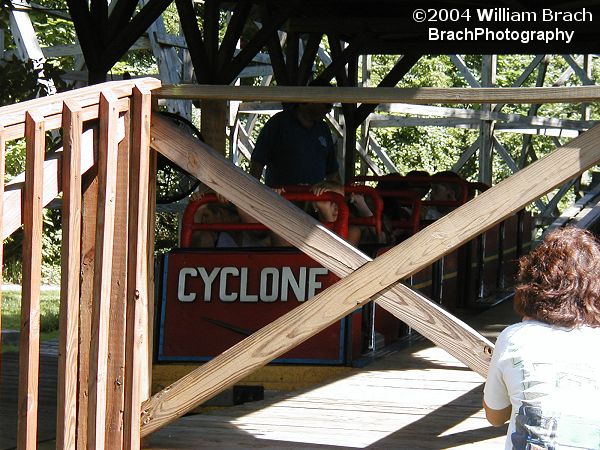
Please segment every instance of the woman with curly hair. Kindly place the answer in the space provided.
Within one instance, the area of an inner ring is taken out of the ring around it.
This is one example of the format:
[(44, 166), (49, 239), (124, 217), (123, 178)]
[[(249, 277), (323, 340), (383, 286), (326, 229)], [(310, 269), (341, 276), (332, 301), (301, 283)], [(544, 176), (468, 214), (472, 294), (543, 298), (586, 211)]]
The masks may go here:
[(496, 427), (510, 420), (505, 449), (600, 449), (600, 244), (590, 232), (572, 227), (552, 231), (537, 248), (521, 259), (514, 301), (515, 310), (522, 316), (522, 321), (507, 328), (498, 337), (485, 385), (483, 405), (489, 422)]

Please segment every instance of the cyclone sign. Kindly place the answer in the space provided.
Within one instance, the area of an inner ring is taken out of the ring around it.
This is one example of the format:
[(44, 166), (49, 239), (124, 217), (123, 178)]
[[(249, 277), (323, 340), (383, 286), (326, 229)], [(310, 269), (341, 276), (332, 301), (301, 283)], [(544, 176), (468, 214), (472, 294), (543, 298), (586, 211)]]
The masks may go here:
[[(307, 256), (295, 250), (283, 250), (247, 249), (241, 250), (223, 249), (197, 250), (180, 249), (170, 252), (164, 259), (161, 281), (162, 298), (160, 304), (160, 321), (158, 329), (158, 351), (157, 358), (159, 362), (173, 361), (182, 362), (206, 361), (219, 354), (251, 334), (314, 296), (338, 280), (336, 276)], [(346, 355), (347, 329), (352, 329), (351, 339), (359, 352), (361, 319), (358, 311), (352, 318), (337, 322), (273, 362), (285, 363), (342, 364)]]

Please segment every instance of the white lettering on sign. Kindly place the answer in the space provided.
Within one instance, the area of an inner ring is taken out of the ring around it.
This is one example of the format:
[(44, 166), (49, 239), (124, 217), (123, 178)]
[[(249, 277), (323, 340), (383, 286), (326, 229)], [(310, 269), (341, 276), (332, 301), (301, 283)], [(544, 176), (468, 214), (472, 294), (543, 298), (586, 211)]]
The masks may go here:
[[(198, 294), (202, 294), (203, 301), (208, 302), (212, 300), (213, 292), (218, 292), (218, 299), (223, 302), (233, 302), (237, 301), (251, 303), (264, 302), (287, 301), (291, 294), (301, 302), (312, 297), (323, 287), (322, 277), (327, 276), (329, 272), (326, 268), (320, 267), (313, 268), (299, 267), (296, 275), (290, 266), (280, 268), (270, 267), (263, 268), (258, 276), (259, 284), (257, 292), (248, 292), (249, 267), (215, 267), (209, 272), (205, 267), (185, 267), (180, 269), (178, 278), (177, 297), (180, 302), (192, 302), (196, 300)], [(192, 278), (199, 278), (199, 282), (204, 286), (194, 291), (189, 290), (189, 283)], [(235, 278), (239, 279), (239, 291), (231, 287), (237, 284), (233, 282)]]
[(182, 302), (193, 302), (196, 298), (196, 293), (185, 294), (185, 280), (186, 276), (196, 276), (196, 270), (193, 268), (184, 268), (180, 270), (178, 281), (178, 300)]

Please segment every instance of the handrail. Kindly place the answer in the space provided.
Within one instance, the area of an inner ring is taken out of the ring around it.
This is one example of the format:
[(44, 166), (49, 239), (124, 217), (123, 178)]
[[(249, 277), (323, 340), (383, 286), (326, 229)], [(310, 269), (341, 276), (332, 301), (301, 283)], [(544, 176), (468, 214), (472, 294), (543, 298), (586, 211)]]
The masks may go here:
[[(195, 222), (195, 215), (199, 208), (206, 204), (215, 203), (220, 203), (216, 194), (208, 193), (196, 200), (189, 202), (184, 212), (182, 220), (181, 243), (181, 247), (185, 248), (191, 246), (193, 233), (196, 231), (245, 231), (268, 230), (267, 226), (259, 222), (247, 223), (223, 223), (219, 222), (211, 223), (199, 223)], [(330, 201), (336, 203), (339, 210), (336, 222), (326, 222), (324, 225), (343, 238), (347, 238), (348, 232), (348, 220), (349, 212), (343, 196), (334, 192), (325, 192), (319, 195), (300, 189), (303, 191), (291, 192), (287, 191), (282, 193), (282, 197), (291, 202), (306, 201)]]
[(509, 103), (514, 104), (568, 103), (595, 102), (600, 98), (600, 86), (556, 87), (536, 87), (530, 88), (520, 87), (498, 88), (430, 88), (426, 87), (412, 88), (382, 87), (373, 88), (363, 87), (340, 87), (270, 86), (266, 87), (181, 84), (179, 85), (166, 85), (157, 91), (157, 97), (168, 99), (198, 99), (256, 101), (335, 103), (369, 103), (373, 104), (390, 103), (427, 104)]

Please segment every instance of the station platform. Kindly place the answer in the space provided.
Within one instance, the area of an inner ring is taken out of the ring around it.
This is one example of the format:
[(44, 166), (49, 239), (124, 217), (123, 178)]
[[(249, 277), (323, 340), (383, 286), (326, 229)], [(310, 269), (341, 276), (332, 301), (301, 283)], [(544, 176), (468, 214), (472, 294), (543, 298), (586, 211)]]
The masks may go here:
[[(417, 336), (410, 342), (404, 341), (387, 348), (364, 367), (349, 369), (335, 379), (319, 385), (291, 392), (265, 391), (265, 400), (226, 408), (215, 409), (181, 418), (143, 440), (146, 449), (198, 448), (251, 448), (284, 449), (306, 448), (319, 449), (347, 448), (416, 449), (491, 449), (502, 448), (507, 427), (492, 428), (485, 418), (481, 405), (484, 380), (446, 352)], [(462, 319), (493, 341), (502, 329), (519, 320), (512, 310), (512, 301), (507, 301), (479, 314), (465, 312)]]

